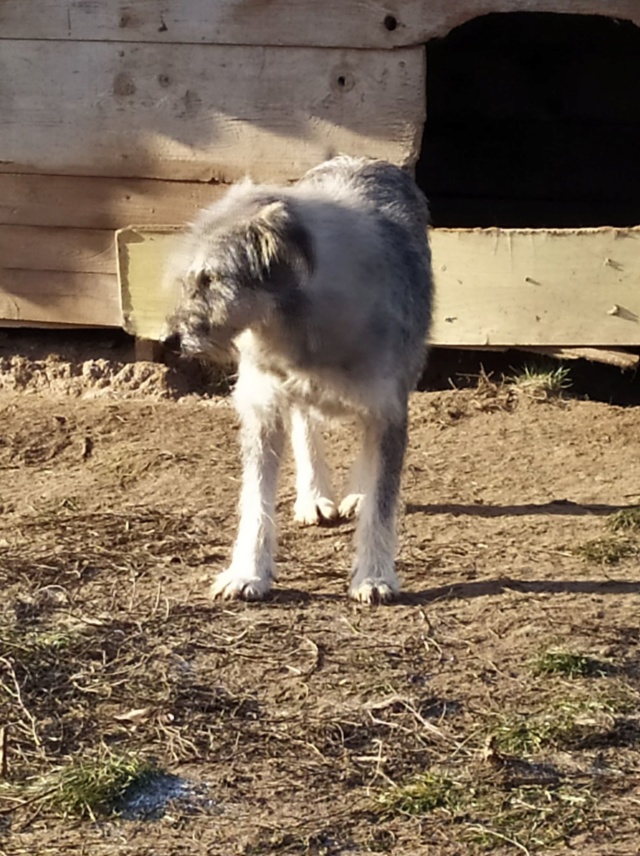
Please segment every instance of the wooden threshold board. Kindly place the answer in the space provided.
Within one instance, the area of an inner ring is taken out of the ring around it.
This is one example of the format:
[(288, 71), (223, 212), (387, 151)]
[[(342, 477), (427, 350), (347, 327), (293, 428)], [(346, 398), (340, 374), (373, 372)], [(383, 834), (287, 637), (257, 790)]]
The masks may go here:
[[(561, 230), (435, 229), (430, 232), (436, 293), (431, 341), (434, 346), (505, 346), (596, 346), (619, 347), (640, 345), (640, 228), (602, 228)], [(156, 339), (171, 308), (161, 288), (162, 271), (176, 239), (175, 227), (134, 226), (117, 232), (118, 266), (125, 330), (141, 338)]]

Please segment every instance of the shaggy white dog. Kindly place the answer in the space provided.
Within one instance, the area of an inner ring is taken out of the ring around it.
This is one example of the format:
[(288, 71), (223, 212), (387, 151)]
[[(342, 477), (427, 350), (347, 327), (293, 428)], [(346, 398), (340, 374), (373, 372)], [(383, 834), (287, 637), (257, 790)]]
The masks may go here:
[[(357, 514), (356, 551), (349, 592), (354, 599), (369, 603), (390, 601), (399, 590), (395, 566), (396, 507), (407, 436), (407, 399), (422, 370), (431, 309), (431, 273), (426, 199), (408, 174), (389, 163), (340, 156), (310, 171), (295, 186), (284, 188), (241, 182), (198, 218), (172, 261), (170, 279), (181, 288), (167, 333), (186, 355), (206, 355), (236, 349), (239, 375), (233, 398), (241, 420), (243, 471), (239, 528), (229, 568), (218, 575), (213, 585), (214, 597), (260, 599), (268, 593), (275, 575), (275, 502), (278, 472), (286, 431), (290, 430), (297, 471), (294, 518), (305, 525)], [(322, 448), (319, 420), (354, 415), (362, 425), (364, 440), (346, 497), (337, 505)]]

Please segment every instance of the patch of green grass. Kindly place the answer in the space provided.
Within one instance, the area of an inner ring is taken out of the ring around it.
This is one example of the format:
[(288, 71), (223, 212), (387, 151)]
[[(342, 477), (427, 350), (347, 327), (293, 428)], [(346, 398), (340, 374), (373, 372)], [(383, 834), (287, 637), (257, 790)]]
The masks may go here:
[(496, 720), (489, 728), (490, 742), (493, 749), (502, 755), (521, 756), (530, 756), (538, 752), (545, 746), (564, 741), (570, 729), (570, 724), (565, 717), (553, 716), (530, 716), (519, 714), (507, 714)]
[(159, 774), (157, 769), (152, 763), (135, 756), (108, 754), (101, 758), (73, 762), (42, 779), (35, 788), (35, 798), (41, 791), (41, 803), (66, 816), (88, 817), (92, 819), (117, 813), (118, 806), (129, 789), (141, 786), (153, 776)]
[(573, 549), (573, 553), (589, 562), (604, 565), (614, 565), (619, 563), (623, 559), (638, 554), (638, 546), (634, 543), (628, 540), (611, 537), (604, 537), (591, 540)]
[(618, 704), (614, 698), (604, 697), (579, 701), (563, 701), (550, 708), (527, 715), (511, 713), (498, 717), (489, 725), (487, 733), (492, 748), (500, 754), (520, 757), (533, 755), (546, 747), (563, 748), (573, 748), (586, 739), (600, 734), (604, 740), (608, 731), (614, 727), (613, 714), (618, 712)]
[(65, 628), (53, 628), (42, 631), (33, 631), (20, 635), (14, 634), (14, 644), (26, 665), (38, 666), (47, 664), (59, 654), (68, 650), (79, 637)]
[(640, 506), (632, 506), (622, 509), (606, 518), (607, 528), (614, 532), (636, 533), (640, 532)]
[(448, 815), (449, 825), (446, 833), (451, 841), (473, 844), (481, 850), (490, 850), (509, 844), (524, 852), (541, 849), (566, 839), (580, 831), (588, 824), (595, 805), (589, 785), (576, 786), (566, 782), (510, 786), (483, 775), (473, 776), (466, 770), (463, 781), (455, 781), (452, 777), (429, 773), (406, 784), (393, 786), (378, 796), (377, 812), (385, 819), (395, 816), (416, 816), (421, 817), (427, 831), (434, 810), (442, 809), (431, 822), (437, 823), (441, 834), (443, 819)]
[(448, 776), (434, 772), (427, 772), (402, 785), (395, 785), (380, 794), (378, 798), (378, 804), (382, 814), (386, 816), (400, 815), (424, 815), (440, 808), (453, 811), (459, 806), (463, 793), (463, 786)]
[(537, 785), (512, 788), (502, 791), (485, 792), (481, 803), (472, 808), (470, 820), (463, 835), (487, 851), (509, 843), (524, 853), (546, 848), (567, 839), (583, 830), (587, 825), (594, 809), (595, 803), (589, 787), (565, 783), (553, 787)]
[(504, 379), (509, 383), (515, 385), (518, 389), (532, 397), (541, 399), (560, 396), (563, 392), (571, 387), (570, 372), (569, 368), (563, 365), (551, 364), (543, 364), (539, 365), (526, 365), (512, 376)]
[(611, 665), (588, 655), (566, 651), (546, 651), (539, 655), (531, 664), (532, 670), (535, 675), (559, 675), (569, 677), (580, 677), (603, 676), (611, 672)]

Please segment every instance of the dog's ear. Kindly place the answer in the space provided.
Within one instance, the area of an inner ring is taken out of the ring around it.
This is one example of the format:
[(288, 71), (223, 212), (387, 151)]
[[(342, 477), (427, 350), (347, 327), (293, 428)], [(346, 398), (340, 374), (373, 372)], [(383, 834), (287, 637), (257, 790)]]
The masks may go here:
[(311, 236), (285, 201), (274, 201), (262, 207), (258, 213), (247, 225), (245, 237), (248, 254), (248, 259), (252, 276), (266, 283), (279, 279), (285, 270), (297, 276), (311, 274), (315, 266), (313, 247)]

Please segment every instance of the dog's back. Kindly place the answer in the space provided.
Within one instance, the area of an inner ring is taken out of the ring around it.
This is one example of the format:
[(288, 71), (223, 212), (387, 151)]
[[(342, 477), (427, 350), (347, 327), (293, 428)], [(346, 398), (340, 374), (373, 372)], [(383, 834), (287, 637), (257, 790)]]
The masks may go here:
[(427, 199), (407, 172), (387, 162), (347, 156), (340, 156), (311, 169), (298, 181), (296, 186), (321, 188), (336, 199), (353, 199), (354, 195), (370, 204), (381, 214), (412, 232), (417, 241), (423, 243), (429, 220)]
[(376, 376), (395, 381), (406, 393), (415, 384), (423, 364), (426, 338), (430, 321), (432, 292), (430, 254), (427, 237), (428, 209), (425, 197), (408, 174), (389, 163), (341, 156), (314, 168), (301, 179), (291, 192), (291, 201), (298, 204), (301, 220), (313, 235), (317, 268), (306, 287), (315, 306), (314, 321), (325, 352), (333, 355), (335, 362), (370, 380)]

